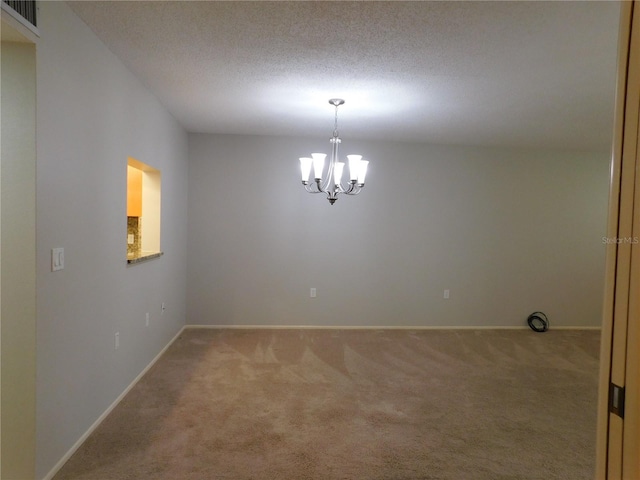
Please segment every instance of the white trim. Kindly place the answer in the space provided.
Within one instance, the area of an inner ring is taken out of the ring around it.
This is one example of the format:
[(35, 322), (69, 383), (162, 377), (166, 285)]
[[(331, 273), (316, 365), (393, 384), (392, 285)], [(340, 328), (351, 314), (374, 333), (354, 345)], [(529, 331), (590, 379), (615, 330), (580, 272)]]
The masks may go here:
[(554, 327), (550, 326), (548, 330), (601, 330), (601, 326), (560, 326)]
[(175, 342), (185, 329), (183, 326), (178, 332), (158, 354), (154, 358), (138, 375), (129, 385), (99, 417), (56, 464), (42, 480), (52, 480), (53, 478), (69, 459), (78, 449), (82, 445), (89, 435), (95, 431), (98, 427), (127, 394), (159, 359), (171, 345)]
[[(183, 329), (271, 329), (275, 330), (290, 329), (356, 330), (529, 330), (528, 325), (520, 326), (433, 326), (417, 325), (395, 326), (378, 326), (374, 325), (364, 326), (345, 326), (297, 325), (216, 325), (186, 324)], [(600, 326), (556, 326), (549, 328), (549, 331), (554, 330), (601, 330)]]

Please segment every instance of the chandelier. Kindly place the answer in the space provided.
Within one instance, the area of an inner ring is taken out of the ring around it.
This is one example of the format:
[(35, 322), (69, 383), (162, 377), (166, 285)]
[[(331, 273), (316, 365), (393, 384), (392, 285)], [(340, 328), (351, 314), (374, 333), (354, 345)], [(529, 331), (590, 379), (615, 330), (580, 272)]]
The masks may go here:
[[(347, 160), (349, 164), (349, 181), (343, 185), (342, 178), (345, 163), (338, 160), (338, 147), (341, 142), (338, 131), (338, 106), (345, 104), (344, 99), (330, 99), (329, 103), (335, 107), (335, 115), (333, 136), (330, 140), (331, 146), (331, 154), (324, 178), (323, 173), (326, 155), (322, 153), (312, 153), (310, 157), (300, 157), (302, 183), (308, 193), (325, 193), (331, 205), (335, 203), (339, 194), (356, 195), (361, 191), (365, 183), (365, 178), (369, 161), (362, 160), (362, 155), (347, 155)], [(312, 165), (314, 172), (314, 179), (311, 183), (309, 179)]]

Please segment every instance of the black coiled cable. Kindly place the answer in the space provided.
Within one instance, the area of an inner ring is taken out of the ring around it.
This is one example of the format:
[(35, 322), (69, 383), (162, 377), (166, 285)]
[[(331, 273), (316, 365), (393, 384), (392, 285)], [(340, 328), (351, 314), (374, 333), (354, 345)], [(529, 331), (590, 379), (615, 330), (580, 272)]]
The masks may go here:
[(527, 322), (530, 328), (536, 332), (546, 332), (549, 327), (549, 321), (546, 315), (542, 312), (534, 312), (527, 318)]

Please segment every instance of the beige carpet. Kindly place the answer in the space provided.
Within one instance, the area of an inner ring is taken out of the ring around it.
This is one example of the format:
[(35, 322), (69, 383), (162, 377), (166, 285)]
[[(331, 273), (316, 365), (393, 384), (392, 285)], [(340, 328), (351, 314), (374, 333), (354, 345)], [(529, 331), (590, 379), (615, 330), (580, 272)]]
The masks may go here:
[(190, 329), (183, 334), (58, 473), (55, 479), (173, 479), (315, 479), (552, 480), (592, 480), (594, 467), (599, 331), (465, 330), (214, 330)]

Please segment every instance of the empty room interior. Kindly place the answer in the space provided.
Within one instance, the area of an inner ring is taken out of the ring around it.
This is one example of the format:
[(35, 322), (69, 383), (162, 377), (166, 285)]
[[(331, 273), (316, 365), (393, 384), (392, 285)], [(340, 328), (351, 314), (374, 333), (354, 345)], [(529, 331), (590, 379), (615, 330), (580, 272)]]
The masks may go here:
[(449, 2), (91, 1), (35, 3), (33, 25), (3, 0), (2, 23), (2, 479), (151, 479), (592, 479), (596, 466), (596, 420), (607, 245), (617, 240), (607, 237), (621, 2)]

